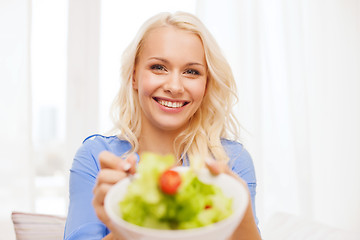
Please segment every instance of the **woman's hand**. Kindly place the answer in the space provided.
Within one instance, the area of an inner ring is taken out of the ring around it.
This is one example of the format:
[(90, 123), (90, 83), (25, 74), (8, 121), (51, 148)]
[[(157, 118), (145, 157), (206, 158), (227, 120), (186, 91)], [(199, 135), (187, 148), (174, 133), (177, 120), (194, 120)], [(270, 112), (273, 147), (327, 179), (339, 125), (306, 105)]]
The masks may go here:
[[(253, 240), (262, 239), (257, 228), (252, 210), (251, 202), (250, 198), (250, 194), (247, 190), (249, 201), (246, 211), (242, 220), (233, 234), (228, 240)], [(238, 175), (231, 171), (227, 164), (223, 162), (219, 162), (212, 159), (206, 161), (206, 165), (212, 174), (217, 175), (223, 173), (227, 174), (233, 177), (239, 181), (248, 189), (246, 182), (238, 176)]]
[(125, 239), (112, 223), (109, 218), (105, 211), (104, 206), (104, 199), (111, 186), (124, 178), (129, 174), (134, 174), (136, 170), (135, 163), (136, 165), (136, 157), (134, 154), (130, 156), (125, 160), (107, 151), (104, 151), (99, 154), (99, 160), (101, 168), (98, 174), (95, 186), (93, 190), (94, 197), (92, 203), (98, 218), (110, 229), (111, 233), (105, 239), (114, 239), (121, 240)]

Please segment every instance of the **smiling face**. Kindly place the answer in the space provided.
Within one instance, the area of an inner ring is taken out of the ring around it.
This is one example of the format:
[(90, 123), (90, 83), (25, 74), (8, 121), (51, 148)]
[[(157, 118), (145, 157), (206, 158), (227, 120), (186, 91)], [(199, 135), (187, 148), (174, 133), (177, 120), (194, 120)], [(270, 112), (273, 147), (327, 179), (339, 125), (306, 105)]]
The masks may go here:
[(198, 36), (185, 30), (180, 30), (169, 26), (153, 29), (146, 37), (136, 63), (133, 81), (133, 87), (137, 92), (140, 105), (142, 112), (142, 128), (164, 131), (178, 132), (182, 131), (190, 119), (198, 109), (201, 104), (205, 94), (207, 77), (207, 71), (204, 51), (202, 43)]

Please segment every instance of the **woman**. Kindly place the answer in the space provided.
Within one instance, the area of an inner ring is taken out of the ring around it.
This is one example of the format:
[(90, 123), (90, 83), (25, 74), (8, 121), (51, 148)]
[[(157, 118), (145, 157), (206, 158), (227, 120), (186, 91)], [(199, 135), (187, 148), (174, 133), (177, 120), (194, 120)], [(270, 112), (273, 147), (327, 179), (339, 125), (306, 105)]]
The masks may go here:
[(232, 239), (261, 239), (256, 225), (254, 203), (256, 182), (252, 160), (241, 144), (227, 139), (238, 136), (238, 125), (232, 113), (232, 108), (236, 94), (235, 82), (229, 66), (216, 43), (204, 26), (197, 18), (190, 14), (178, 12), (174, 14), (164, 13), (155, 16), (145, 23), (134, 40), (124, 53), (122, 67), (122, 85), (113, 105), (113, 116), (117, 135), (109, 137), (98, 135), (86, 139), (74, 158), (70, 179), (70, 198), (69, 213), (65, 230), (65, 239), (124, 239), (120, 232), (115, 229), (104, 210), (104, 197), (111, 186), (129, 174), (133, 174), (141, 153), (148, 151), (160, 154), (175, 154), (179, 165), (188, 165), (194, 155), (203, 160), (207, 158), (206, 165), (215, 175), (224, 172), (231, 175), (248, 186), (251, 200), (243, 220), (234, 233)]

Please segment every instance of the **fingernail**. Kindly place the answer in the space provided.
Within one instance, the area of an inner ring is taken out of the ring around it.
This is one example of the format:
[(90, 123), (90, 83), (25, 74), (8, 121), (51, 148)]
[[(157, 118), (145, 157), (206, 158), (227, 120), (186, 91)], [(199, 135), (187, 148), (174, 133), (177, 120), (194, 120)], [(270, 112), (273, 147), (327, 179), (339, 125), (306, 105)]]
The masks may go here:
[(127, 162), (125, 163), (124, 163), (123, 167), (122, 167), (124, 171), (129, 171), (131, 167), (131, 164)]
[(205, 161), (208, 165), (211, 165), (216, 161), (212, 158), (206, 158)]

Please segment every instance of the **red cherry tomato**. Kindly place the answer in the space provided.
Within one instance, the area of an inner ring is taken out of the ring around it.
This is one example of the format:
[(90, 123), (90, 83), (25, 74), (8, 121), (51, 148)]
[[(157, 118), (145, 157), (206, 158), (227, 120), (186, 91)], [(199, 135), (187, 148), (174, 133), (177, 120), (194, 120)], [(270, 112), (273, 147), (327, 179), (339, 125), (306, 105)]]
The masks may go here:
[(176, 193), (179, 186), (180, 186), (181, 182), (181, 177), (179, 173), (173, 170), (165, 170), (160, 177), (160, 187), (162, 191), (166, 194), (172, 195)]

